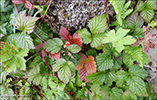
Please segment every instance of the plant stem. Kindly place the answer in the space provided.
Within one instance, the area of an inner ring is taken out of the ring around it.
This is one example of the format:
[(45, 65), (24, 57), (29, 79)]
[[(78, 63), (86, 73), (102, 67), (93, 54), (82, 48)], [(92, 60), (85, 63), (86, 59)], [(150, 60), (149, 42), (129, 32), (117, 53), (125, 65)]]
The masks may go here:
[(14, 6), (16, 11), (17, 15), (19, 14), (18, 9), (16, 5), (16, 4), (13, 3)]
[(46, 15), (48, 11), (50, 6), (51, 6), (52, 0), (50, 0), (49, 4), (45, 13), (39, 24), (35, 27), (35, 29), (41, 24)]
[(32, 85), (24, 78), (22, 76), (22, 80), (23, 79), (33, 87), (33, 89), (34, 89), (47, 100), (48, 100), (44, 94), (43, 94), (37, 89)]
[(106, 3), (106, 1), (104, 0), (105, 7), (107, 15), (108, 21), (108, 26), (110, 32), (110, 24), (108, 11)]
[(43, 40), (33, 29), (34, 34), (44, 42), (45, 42), (47, 41)]
[(37, 27), (40, 31), (46, 35), (51, 38), (54, 38), (50, 36), (43, 31), (38, 27)]
[[(50, 66), (45, 60), (44, 62), (49, 68), (58, 79), (60, 83), (62, 83), (58, 76), (53, 70)], [(66, 93), (71, 99), (72, 100), (73, 100), (69, 93), (67, 91), (65, 87), (64, 89)], [(41, 56), (37, 50), (35, 48), (35, 50), (39, 57), (43, 60)]]

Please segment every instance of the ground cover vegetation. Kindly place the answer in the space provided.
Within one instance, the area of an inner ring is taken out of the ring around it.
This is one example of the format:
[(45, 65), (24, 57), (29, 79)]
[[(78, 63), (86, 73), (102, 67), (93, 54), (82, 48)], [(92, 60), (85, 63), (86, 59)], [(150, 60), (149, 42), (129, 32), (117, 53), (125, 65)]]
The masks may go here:
[[(38, 11), (34, 7), (41, 8), (33, 5), (29, 1), (23, 0), (2, 0), (0, 4), (1, 12), (1, 27), (0, 31), (1, 35), (0, 46), (0, 51), (1, 57), (0, 62), (0, 89), (1, 99), (5, 98), (9, 100), (28, 100), (32, 99), (39, 100), (41, 99), (46, 100), (60, 100), (69, 99), (74, 100), (80, 98), (90, 100), (143, 100), (157, 100), (157, 94), (151, 93), (148, 83), (143, 80), (148, 74), (144, 69), (143, 65), (148, 63), (149, 61), (147, 56), (149, 48), (152, 48), (156, 46), (149, 40), (155, 37), (151, 31), (151, 28), (157, 26), (157, 21), (152, 21), (152, 19), (157, 12), (157, 1), (153, 0), (139, 0), (135, 7), (131, 8), (130, 6), (132, 2), (124, 0), (110, 0), (116, 13), (116, 20), (114, 23), (110, 23), (108, 12), (102, 15), (93, 17), (88, 24), (88, 28), (85, 28), (78, 30), (71, 36), (64, 26), (60, 26), (60, 32), (57, 34), (52, 31), (45, 22), (42, 22), (43, 18), (34, 16), (32, 15)], [(45, 16), (47, 10), (52, 1), (50, 0), (49, 5), (43, 6), (43, 9), (40, 15)]]

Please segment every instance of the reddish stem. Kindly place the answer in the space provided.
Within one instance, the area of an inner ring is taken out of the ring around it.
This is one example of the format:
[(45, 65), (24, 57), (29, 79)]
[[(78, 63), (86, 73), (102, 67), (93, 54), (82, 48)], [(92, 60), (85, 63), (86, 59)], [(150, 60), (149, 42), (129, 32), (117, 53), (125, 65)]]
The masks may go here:
[(33, 89), (34, 89), (47, 100), (48, 100), (44, 94), (43, 94), (37, 89), (32, 85), (24, 78), (22, 76), (22, 80), (23, 79), (33, 87)]
[(35, 35), (39, 38), (44, 42), (47, 42), (41, 38), (35, 31), (33, 31)]
[(108, 26), (110, 32), (110, 24), (108, 11), (106, 3), (106, 1), (104, 0), (105, 7), (107, 15), (108, 21)]
[(54, 38), (50, 36), (43, 31), (38, 27), (37, 27), (40, 31), (46, 35), (51, 38)]
[(50, 6), (51, 6), (52, 0), (50, 0), (49, 4), (45, 13), (39, 24), (35, 27), (35, 29), (41, 24), (46, 15), (48, 11)]
[(17, 16), (19, 14), (18, 9), (16, 5), (16, 4), (13, 3), (14, 6), (16, 10)]

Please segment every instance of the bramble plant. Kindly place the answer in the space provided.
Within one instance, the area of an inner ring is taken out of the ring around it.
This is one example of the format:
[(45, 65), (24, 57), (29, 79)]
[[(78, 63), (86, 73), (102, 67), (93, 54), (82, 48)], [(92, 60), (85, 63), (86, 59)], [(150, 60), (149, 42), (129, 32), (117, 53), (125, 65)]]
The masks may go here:
[[(132, 1), (125, 3), (125, 0), (118, 2), (114, 0), (110, 0), (117, 15), (116, 16), (117, 20), (112, 25), (117, 27), (110, 30), (109, 23), (109, 13), (93, 17), (88, 24), (88, 28), (85, 28), (78, 30), (71, 36), (65, 27), (61, 25), (58, 35), (54, 33), (50, 30), (45, 22), (37, 21), (41, 18), (28, 16), (30, 12), (29, 11), (27, 16), (27, 10), (24, 10), (15, 16), (14, 21), (14, 25), (16, 28), (15, 34), (13, 27), (11, 31), (3, 27), (7, 26), (3, 23), (1, 31), (4, 36), (0, 42), (0, 51), (1, 57), (0, 62), (0, 75), (1, 99), (5, 98), (9, 100), (24, 99), (29, 100), (27, 99), (60, 100), (69, 99), (74, 100), (79, 98), (91, 100), (106, 100), (110, 99), (117, 100), (135, 100), (144, 99), (157, 100), (157, 94), (151, 93), (149, 85), (143, 79), (149, 74), (144, 70), (143, 65), (149, 62), (147, 54), (150, 47), (152, 48), (156, 46), (149, 40), (155, 37), (149, 28), (143, 25), (144, 21), (149, 24), (154, 15), (151, 13), (152, 16), (144, 15), (145, 10), (149, 10), (153, 11), (154, 7), (151, 7), (152, 4), (156, 6), (157, 2), (148, 0), (144, 2), (143, 1), (139, 1), (135, 9), (128, 9)], [(15, 4), (25, 3), (25, 6), (31, 10), (32, 4), (29, 8), (29, 1), (25, 2), (23, 0), (17, 2), (12, 0), (16, 9), (17, 7)], [(5, 6), (9, 3), (5, 1), (7, 3), (1, 4), (4, 13), (8, 7), (12, 7), (13, 4), (9, 4), (12, 6)], [(137, 15), (139, 11), (141, 15)], [(53, 0), (50, 0), (50, 5)]]

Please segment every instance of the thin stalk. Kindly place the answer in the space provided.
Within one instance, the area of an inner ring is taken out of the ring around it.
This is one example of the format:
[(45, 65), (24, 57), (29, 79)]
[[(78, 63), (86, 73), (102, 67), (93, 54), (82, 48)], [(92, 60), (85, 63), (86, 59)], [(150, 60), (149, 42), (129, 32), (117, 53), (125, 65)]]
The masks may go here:
[(108, 11), (106, 3), (106, 1), (104, 0), (105, 7), (107, 15), (108, 21), (108, 26), (110, 32), (110, 24)]
[(24, 78), (22, 76), (22, 80), (23, 79), (29, 84), (34, 88), (32, 89), (34, 89), (47, 100), (48, 100), (44, 94), (43, 94), (31, 84)]
[(13, 3), (14, 6), (16, 11), (17, 15), (19, 14), (18, 9), (16, 5), (16, 4)]
[(35, 29), (41, 24), (46, 15), (48, 11), (50, 6), (51, 6), (52, 0), (50, 0), (49, 4), (46, 11), (45, 12), (45, 13), (39, 24), (38, 24), (36, 28), (35, 26)]
[(51, 38), (54, 38), (50, 36), (43, 31), (38, 27), (37, 27), (40, 31), (46, 35)]
[(39, 38), (44, 42), (47, 42), (41, 38), (35, 31), (33, 31), (35, 35)]

